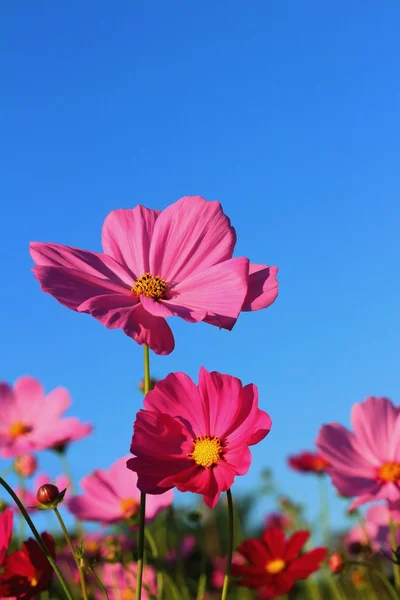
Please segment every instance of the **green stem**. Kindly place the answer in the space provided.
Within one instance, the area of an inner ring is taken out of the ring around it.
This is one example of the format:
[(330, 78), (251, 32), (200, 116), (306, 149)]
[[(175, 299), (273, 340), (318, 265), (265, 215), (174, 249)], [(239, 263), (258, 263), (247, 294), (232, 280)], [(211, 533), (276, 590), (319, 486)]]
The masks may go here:
[(232, 496), (230, 489), (229, 488), (226, 493), (227, 494), (228, 508), (228, 548), (226, 568), (221, 597), (221, 600), (227, 600), (230, 579), (233, 550), (234, 523), (233, 505)]
[(387, 578), (379, 569), (372, 567), (369, 563), (362, 561), (347, 561), (346, 564), (350, 566), (354, 566), (358, 567), (362, 566), (368, 568), (381, 582), (385, 587), (388, 592), (391, 599), (394, 600), (399, 600), (399, 597), (396, 591), (393, 587), (390, 582)]
[(109, 600), (109, 597), (106, 589), (104, 585), (93, 569), (92, 567), (88, 566), (86, 568), (88, 572), (92, 575), (103, 592), (107, 600)]
[(136, 587), (136, 600), (141, 600), (141, 592), (143, 572), (144, 560), (144, 549), (145, 527), (145, 514), (146, 494), (141, 491), (140, 498), (140, 506), (139, 525), (138, 548), (137, 574)]
[[(397, 548), (396, 533), (396, 524), (391, 516), (389, 520), (390, 540), (391, 548), (394, 553)], [(393, 563), (394, 578), (395, 584), (395, 588), (400, 591), (400, 564)]]
[(206, 567), (207, 559), (206, 550), (206, 546), (205, 533), (203, 528), (199, 528), (199, 540), (201, 553), (200, 572), (197, 589), (196, 600), (203, 600), (206, 591), (207, 579)]
[[(136, 592), (136, 600), (141, 600), (141, 594), (144, 560), (144, 549), (145, 527), (145, 514), (146, 494), (141, 491), (140, 498), (139, 532), (138, 541), (138, 554), (137, 569)], [(145, 396), (149, 392), (150, 386), (150, 368), (149, 347), (144, 344), (144, 392)]]
[[(157, 546), (153, 537), (148, 528), (145, 528), (145, 537), (149, 545), (153, 558), (157, 559), (159, 556)], [(161, 570), (158, 565), (156, 574), (157, 580), (157, 599), (161, 600), (163, 593), (163, 575)]]
[[(22, 514), (23, 513), (19, 513), (18, 526), (19, 524), (18, 533), (18, 544), (20, 548), (24, 542), (25, 536), (25, 520)], [(20, 490), (21, 498), (22, 503), (25, 505), (26, 501), (26, 496), (25, 481), (23, 476), (17, 473), (18, 482)]]
[(311, 600), (321, 600), (319, 592), (318, 585), (315, 581), (308, 577), (305, 581), (305, 586), (307, 589), (307, 593), (310, 595), (306, 596)]
[(74, 600), (66, 582), (53, 557), (46, 545), (44, 543), (41, 537), (33, 523), (25, 508), (18, 497), (13, 490), (4, 479), (0, 477), (0, 485), (2, 485), (14, 501), (23, 515), (35, 538), (42, 551), (43, 551), (56, 574), (66, 595), (69, 600)]
[[(70, 483), (70, 490), (72, 494), (78, 493), (78, 488), (76, 484), (75, 480), (68, 458), (66, 449), (64, 449), (58, 453), (60, 460), (61, 467), (65, 476), (67, 477)], [(75, 519), (76, 533), (78, 537), (82, 538), (84, 533), (83, 526), (79, 519)]]
[(330, 541), (329, 512), (329, 489), (327, 485), (325, 475), (321, 475), (318, 477), (319, 481), (320, 503), (320, 523), (322, 535), (322, 541), (323, 545), (328, 546)]
[(62, 518), (57, 508), (58, 507), (54, 507), (54, 512), (58, 520), (66, 540), (75, 561), (79, 574), (81, 587), (82, 591), (82, 595), (84, 600), (88, 600), (84, 575), (83, 568), (79, 559), (76, 554), (76, 551), (73, 545), (70, 537), (66, 527)]
[(340, 587), (338, 579), (331, 574), (333, 573), (329, 573), (328, 576), (328, 584), (332, 593), (333, 598), (336, 600), (344, 600), (344, 596)]

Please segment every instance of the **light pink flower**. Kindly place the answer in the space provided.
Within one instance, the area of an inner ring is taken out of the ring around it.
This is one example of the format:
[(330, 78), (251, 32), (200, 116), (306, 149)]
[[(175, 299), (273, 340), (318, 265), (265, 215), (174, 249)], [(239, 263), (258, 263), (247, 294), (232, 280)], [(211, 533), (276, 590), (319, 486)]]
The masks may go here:
[(232, 258), (236, 237), (234, 230), (218, 202), (209, 202), (198, 196), (188, 196), (179, 200), (161, 212), (140, 206), (127, 210), (123, 209), (110, 212), (104, 223), (102, 233), (103, 254), (51, 243), (32, 242), (30, 246), (31, 255), (36, 265), (33, 270), (44, 292), (51, 294), (62, 304), (78, 312), (89, 313), (107, 327), (113, 329), (121, 328), (139, 344), (147, 344), (156, 354), (169, 354), (174, 348), (174, 337), (165, 317), (178, 316), (189, 322), (204, 321), (222, 328), (231, 329), (242, 310), (257, 310), (269, 306), (277, 296), (277, 268), (254, 264), (250, 265), (247, 258)]
[[(400, 522), (400, 512), (397, 510), (390, 511), (387, 504), (375, 504), (369, 507), (365, 514), (364, 523), (353, 527), (344, 538), (344, 543), (346, 548), (349, 553), (357, 553), (362, 548), (370, 546), (373, 551), (377, 552), (382, 549), (390, 552), (391, 543), (390, 542), (390, 534), (389, 523), (392, 518), (396, 524)], [(397, 539), (397, 544), (400, 545), (400, 532), (397, 527), (396, 535)]]
[(336, 423), (325, 425), (321, 428), (316, 444), (323, 455), (332, 466), (328, 471), (335, 486), (341, 494), (347, 497), (356, 497), (350, 508), (355, 508), (367, 502), (375, 500), (385, 499), (392, 505), (400, 500), (400, 424), (399, 407), (394, 406), (388, 398), (369, 397), (362, 403), (357, 403), (353, 406), (351, 414), (351, 422), (355, 433)]
[[(137, 572), (137, 563), (130, 563), (124, 566), (120, 563), (105, 563), (96, 573), (106, 589), (109, 600), (135, 600)], [(154, 570), (150, 565), (145, 565), (143, 570), (142, 589), (142, 600), (150, 600), (156, 597), (157, 593), (156, 580), (156, 575)], [(104, 598), (104, 594), (100, 588), (96, 585), (95, 597), (101, 600)]]
[(137, 414), (130, 452), (137, 456), (128, 460), (128, 467), (138, 473), (138, 488), (145, 492), (155, 494), (174, 487), (181, 491), (189, 491), (203, 495), (205, 503), (212, 509), (216, 504), (221, 492), (230, 488), (236, 475), (246, 475), (251, 463), (249, 446), (259, 442), (267, 435), (271, 427), (271, 420), (268, 414), (258, 408), (258, 390), (252, 383), (243, 387), (240, 380), (229, 375), (222, 375), (216, 372), (209, 373), (201, 367), (198, 387), (185, 373), (173, 373), (157, 383), (154, 389), (147, 394), (144, 400), (145, 409)]
[(0, 383), (0, 441), (1, 455), (5, 458), (15, 457), (30, 452), (51, 448), (75, 435), (78, 429), (81, 437), (90, 434), (91, 426), (87, 424), (81, 424), (77, 418), (73, 417), (61, 418), (62, 414), (68, 409), (71, 403), (71, 399), (67, 390), (63, 388), (58, 388), (46, 395), (39, 381), (31, 377), (21, 377), (16, 382), (13, 389), (5, 382)]
[(25, 478), (30, 477), (36, 472), (38, 465), (37, 460), (35, 456), (31, 454), (25, 454), (16, 458), (14, 464), (14, 468), (17, 474)]
[[(83, 520), (100, 522), (104, 524), (110, 524), (137, 517), (140, 505), (140, 492), (137, 487), (137, 475), (127, 468), (126, 463), (129, 456), (118, 459), (108, 470), (99, 469), (81, 480), (81, 486), (85, 492), (83, 495), (71, 497), (67, 503), (68, 508), (78, 519)], [(172, 502), (173, 493), (169, 491), (160, 496), (150, 497), (146, 499), (146, 519), (151, 520), (157, 515), (159, 511), (169, 506)]]
[(3, 565), (7, 554), (11, 539), (12, 534), (13, 520), (13, 514), (11, 510), (6, 508), (0, 515), (0, 569)]

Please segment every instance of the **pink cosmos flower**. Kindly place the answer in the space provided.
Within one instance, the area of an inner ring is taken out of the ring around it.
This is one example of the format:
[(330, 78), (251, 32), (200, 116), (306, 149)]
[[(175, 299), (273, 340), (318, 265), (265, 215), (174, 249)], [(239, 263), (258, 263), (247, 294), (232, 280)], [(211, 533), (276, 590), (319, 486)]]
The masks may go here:
[(174, 487), (181, 491), (189, 491), (202, 494), (206, 504), (212, 509), (216, 504), (221, 492), (230, 488), (236, 475), (246, 475), (251, 463), (249, 446), (259, 442), (267, 435), (271, 427), (271, 420), (268, 414), (258, 408), (258, 390), (252, 383), (243, 387), (240, 380), (229, 375), (222, 375), (216, 372), (209, 373), (201, 367), (198, 387), (185, 373), (173, 373), (157, 383), (154, 389), (147, 394), (144, 400), (145, 409), (137, 414), (130, 452), (137, 456), (128, 461), (128, 467), (138, 473), (138, 489), (151, 494), (157, 494)]
[(332, 466), (328, 471), (335, 486), (341, 494), (347, 497), (358, 497), (350, 506), (351, 510), (369, 501), (385, 499), (392, 505), (400, 500), (400, 422), (399, 409), (387, 398), (368, 397), (363, 403), (356, 403), (353, 407), (351, 414), (351, 422), (354, 430), (354, 434), (343, 426), (336, 423), (325, 425), (321, 428), (316, 444), (323, 455)]
[[(121, 563), (105, 563), (96, 573), (106, 589), (109, 600), (135, 600), (137, 572), (137, 563), (131, 563), (123, 566)], [(142, 588), (142, 600), (150, 600), (156, 597), (157, 593), (155, 570), (150, 566), (145, 564), (143, 571)], [(95, 598), (103, 600), (104, 594), (100, 588), (96, 585)]]
[(34, 455), (30, 454), (26, 454), (19, 456), (15, 459), (14, 464), (14, 469), (17, 474), (25, 478), (30, 477), (36, 472), (38, 465), (37, 459)]
[[(127, 469), (126, 462), (129, 457), (127, 456), (118, 460), (107, 470), (98, 469), (90, 475), (83, 478), (80, 484), (85, 493), (79, 496), (74, 496), (68, 500), (67, 505), (71, 513), (81, 520), (100, 522), (104, 524), (110, 524), (134, 518), (138, 515), (140, 504), (140, 492), (137, 487), (137, 478), (136, 474)], [(171, 490), (158, 497), (149, 497), (146, 502), (146, 519), (151, 520), (157, 515), (159, 511), (169, 506), (172, 502), (173, 495)]]
[[(344, 538), (344, 545), (349, 553), (356, 554), (364, 548), (370, 547), (375, 553), (382, 549), (390, 553), (390, 531), (389, 527), (390, 519), (393, 519), (396, 523), (400, 522), (400, 512), (397, 510), (390, 511), (387, 504), (375, 504), (369, 507), (365, 514), (364, 524), (353, 527)], [(397, 544), (400, 545), (400, 531), (396, 527)]]
[(6, 557), (10, 543), (12, 534), (13, 520), (13, 512), (9, 509), (5, 509), (0, 515), (0, 569), (3, 565)]
[(218, 202), (209, 202), (198, 196), (188, 196), (179, 200), (161, 212), (140, 206), (127, 210), (122, 209), (111, 212), (104, 222), (102, 233), (103, 254), (51, 243), (32, 242), (30, 246), (31, 255), (36, 265), (33, 270), (44, 292), (51, 294), (62, 304), (78, 312), (89, 313), (107, 327), (113, 329), (121, 328), (139, 344), (147, 344), (156, 354), (169, 354), (174, 348), (174, 337), (165, 317), (178, 316), (189, 322), (204, 321), (222, 328), (232, 329), (241, 311), (257, 310), (269, 306), (276, 298), (278, 284), (276, 280), (277, 268), (249, 263), (248, 258), (232, 258), (236, 237), (235, 231)]
[(31, 377), (21, 377), (16, 382), (13, 389), (5, 382), (0, 382), (0, 442), (1, 454), (3, 458), (15, 457), (30, 452), (51, 448), (68, 439), (76, 438), (78, 431), (81, 438), (90, 433), (92, 427), (87, 424), (81, 424), (76, 417), (61, 418), (62, 414), (68, 409), (71, 403), (71, 399), (67, 390), (63, 388), (57, 388), (45, 396), (43, 389), (39, 381)]

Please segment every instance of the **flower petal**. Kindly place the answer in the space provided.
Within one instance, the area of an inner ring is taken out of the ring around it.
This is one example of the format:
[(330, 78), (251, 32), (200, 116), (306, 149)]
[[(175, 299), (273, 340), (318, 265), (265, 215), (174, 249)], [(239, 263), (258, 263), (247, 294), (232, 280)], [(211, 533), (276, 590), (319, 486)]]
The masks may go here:
[[(240, 313), (247, 290), (248, 264), (248, 258), (235, 258), (213, 266), (205, 270), (198, 270), (195, 275), (190, 276), (175, 286), (167, 294), (167, 299), (160, 301), (166, 305), (179, 316), (186, 318), (187, 309), (191, 310), (191, 317), (195, 320), (201, 316), (201, 310), (215, 318), (215, 314), (221, 318), (221, 326), (224, 326), (224, 318), (237, 319)], [(195, 316), (198, 311), (200, 316)], [(231, 321), (228, 326), (231, 327)]]
[(183, 373), (169, 373), (163, 380), (158, 381), (154, 389), (146, 394), (144, 401), (144, 406), (146, 410), (164, 413), (180, 421), (189, 432), (192, 438), (209, 434), (208, 421), (206, 420), (207, 410), (197, 387), (190, 377)]
[(326, 460), (332, 465), (333, 469), (356, 477), (363, 477), (370, 478), (374, 476), (374, 465), (369, 461), (369, 457), (364, 457), (357, 445), (354, 435), (343, 426), (335, 423), (322, 426), (320, 430), (316, 443), (317, 446)]
[(102, 244), (105, 254), (111, 256), (128, 270), (136, 279), (145, 273), (150, 271), (149, 254), (151, 241), (155, 224), (160, 211), (152, 210), (139, 205), (132, 209), (121, 209), (113, 211), (107, 216), (104, 222), (102, 230)]
[(303, 554), (294, 560), (288, 567), (287, 572), (289, 573), (297, 579), (304, 579), (320, 568), (320, 564), (325, 558), (327, 554), (327, 548), (316, 548)]
[(193, 323), (201, 321), (205, 319), (207, 312), (203, 309), (190, 308), (182, 305), (175, 305), (170, 302), (161, 300), (156, 302), (152, 297), (140, 296), (140, 301), (144, 309), (152, 315), (159, 317), (166, 318), (173, 316), (178, 316), (189, 322)]
[(310, 532), (306, 530), (302, 530), (294, 532), (288, 540), (287, 540), (283, 557), (286, 562), (291, 561), (294, 557), (298, 555), (309, 538), (310, 536)]
[(282, 558), (284, 557), (285, 547), (285, 536), (284, 532), (281, 528), (277, 527), (270, 527), (266, 529), (262, 535), (262, 539), (265, 545), (267, 551), (271, 559)]
[(156, 222), (151, 243), (150, 254), (150, 270), (154, 275), (158, 275), (170, 282), (181, 281), (190, 275), (223, 261), (231, 258), (236, 240), (235, 229), (231, 227), (229, 218), (225, 215), (219, 202), (209, 202), (198, 196), (187, 196), (182, 198), (162, 211)]
[(248, 562), (256, 566), (264, 568), (266, 563), (270, 556), (267, 552), (264, 545), (259, 539), (255, 538), (251, 538), (241, 543), (237, 549), (237, 553), (238, 552), (245, 557)]
[(352, 409), (351, 416), (351, 420), (358, 446), (364, 457), (370, 462), (378, 467), (384, 462), (392, 460), (395, 457), (390, 452), (390, 447), (397, 418), (400, 413), (398, 408), (387, 398), (368, 397), (364, 402), (355, 404)]
[(52, 295), (62, 304), (74, 310), (78, 310), (79, 305), (92, 297), (112, 293), (130, 295), (131, 278), (111, 257), (69, 247), (53, 244), (31, 243), (31, 254), (37, 265), (33, 269), (34, 275), (39, 281), (43, 291)]
[(141, 304), (137, 304), (134, 308), (129, 317), (126, 324), (123, 329), (126, 335), (133, 338), (140, 345), (146, 344), (152, 350), (157, 354), (162, 355), (170, 354), (174, 350), (175, 344), (173, 334), (165, 319), (160, 317), (156, 317), (147, 312)]
[(266, 265), (250, 264), (249, 271), (248, 291), (242, 308), (243, 311), (251, 311), (263, 309), (271, 305), (277, 297), (278, 293), (278, 282), (276, 278), (278, 270), (275, 266), (269, 267)]
[(90, 313), (95, 318), (108, 328), (113, 329), (125, 327), (134, 308), (138, 303), (138, 298), (132, 295), (115, 294), (112, 293), (90, 298), (84, 302), (77, 308), (78, 312)]

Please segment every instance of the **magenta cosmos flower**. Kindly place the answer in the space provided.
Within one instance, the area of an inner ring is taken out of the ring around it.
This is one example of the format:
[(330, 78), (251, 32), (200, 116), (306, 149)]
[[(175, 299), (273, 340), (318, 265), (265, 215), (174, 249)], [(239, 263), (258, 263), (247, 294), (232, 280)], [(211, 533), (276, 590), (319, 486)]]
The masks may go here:
[[(83, 478), (81, 484), (85, 494), (71, 498), (66, 502), (71, 513), (81, 520), (100, 522), (104, 524), (109, 524), (134, 518), (138, 515), (140, 504), (140, 492), (137, 487), (137, 475), (128, 470), (126, 465), (128, 456), (118, 460), (107, 470), (98, 469), (90, 475)], [(156, 516), (158, 512), (171, 504), (173, 495), (171, 490), (158, 497), (147, 498), (146, 507), (146, 519), (150, 520)]]
[(139, 206), (129, 210), (122, 209), (111, 212), (104, 222), (102, 233), (103, 254), (91, 252), (57, 244), (32, 242), (30, 246), (31, 255), (36, 265), (33, 270), (44, 292), (51, 294), (62, 304), (76, 311), (90, 314), (108, 328), (121, 328), (139, 344), (147, 344), (156, 354), (169, 354), (174, 348), (174, 337), (165, 317), (178, 316), (190, 322), (204, 321), (222, 328), (232, 329), (241, 310), (257, 310), (269, 306), (277, 296), (277, 268), (254, 264), (250, 265), (247, 258), (232, 258), (236, 238), (235, 231), (218, 202), (209, 202), (198, 196), (187, 196), (160, 212)]
[(336, 423), (325, 425), (321, 428), (316, 444), (323, 455), (329, 462), (331, 466), (328, 470), (334, 485), (344, 497), (358, 497), (349, 507), (353, 509), (363, 504), (374, 500), (385, 499), (392, 505), (400, 500), (400, 424), (399, 407), (395, 407), (389, 399), (385, 398), (369, 397), (362, 403), (356, 403), (353, 407), (351, 414), (351, 422), (354, 430), (354, 434), (343, 426)]
[(271, 420), (268, 414), (258, 408), (258, 390), (252, 383), (243, 387), (240, 379), (214, 372), (210, 373), (201, 367), (198, 387), (185, 373), (173, 373), (157, 383), (154, 389), (147, 394), (144, 400), (145, 409), (137, 414), (130, 451), (136, 456), (128, 461), (128, 467), (138, 473), (138, 488), (147, 493), (156, 494), (174, 487), (181, 491), (187, 491), (202, 494), (206, 504), (212, 509), (216, 504), (221, 492), (230, 488), (236, 475), (245, 475), (251, 465), (251, 454), (248, 447), (261, 441), (270, 431)]
[(67, 390), (63, 388), (58, 388), (46, 395), (39, 381), (31, 377), (21, 377), (15, 382), (14, 389), (4, 382), (0, 382), (0, 441), (1, 455), (5, 458), (16, 457), (30, 452), (57, 447), (71, 440), (81, 438), (88, 435), (92, 429), (91, 425), (81, 423), (76, 417), (61, 418), (62, 414), (68, 409), (71, 403), (71, 399)]

